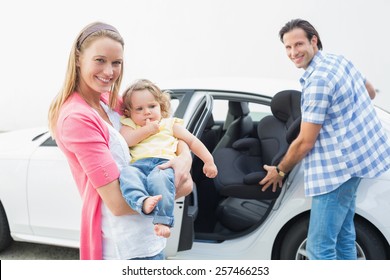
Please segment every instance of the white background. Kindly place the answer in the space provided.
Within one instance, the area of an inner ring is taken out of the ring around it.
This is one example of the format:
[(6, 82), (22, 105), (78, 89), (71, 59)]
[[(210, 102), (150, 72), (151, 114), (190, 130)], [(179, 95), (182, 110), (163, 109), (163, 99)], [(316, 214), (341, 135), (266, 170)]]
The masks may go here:
[(292, 1), (232, 0), (79, 0), (54, 1), (50, 0), (7, 0), (0, 3), (1, 40), (0, 45), (0, 131), (47, 125), (46, 117), (49, 104), (62, 85), (64, 79), (69, 51), (76, 36), (84, 26), (94, 21), (104, 21), (117, 27), (125, 40), (125, 75), (122, 85), (122, 89), (138, 78), (148, 78), (159, 84), (165, 80), (194, 78), (234, 77), (257, 78), (261, 77), (291, 79), (298, 80), (303, 72), (295, 67), (285, 54), (284, 48), (278, 37), (279, 30), (290, 19), (299, 17), (309, 20), (319, 31), (326, 52), (341, 54), (352, 60), (361, 71), (380, 91), (374, 103), (390, 110), (390, 58), (388, 54), (390, 21), (388, 14), (390, 10), (390, 0), (357, 0), (351, 1), (329, 0), (296, 0)]

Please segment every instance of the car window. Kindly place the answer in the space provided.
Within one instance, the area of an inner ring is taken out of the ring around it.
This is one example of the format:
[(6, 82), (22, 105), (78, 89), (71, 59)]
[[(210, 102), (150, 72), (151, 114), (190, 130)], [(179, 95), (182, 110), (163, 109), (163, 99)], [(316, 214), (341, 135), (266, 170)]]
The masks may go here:
[(169, 91), (170, 95), (171, 111), (171, 116), (175, 116), (181, 118), (182, 118), (184, 113), (185, 113), (186, 104), (183, 104), (183, 100), (185, 100), (185, 96), (186, 92), (184, 91)]
[[(254, 122), (257, 122), (263, 118), (268, 115), (271, 115), (272, 113), (269, 106), (257, 103), (251, 102), (250, 101), (248, 105), (250, 110), (250, 114), (249, 114)], [(218, 122), (224, 122), (226, 119), (228, 108), (228, 100), (216, 99), (214, 99), (213, 112), (213, 116), (215, 121)]]
[(48, 139), (44, 141), (40, 146), (51, 147), (56, 147), (57, 145), (55, 140), (52, 137), (48, 137), (50, 138), (46, 138)]
[(256, 122), (260, 121), (263, 118), (268, 115), (271, 115), (272, 113), (269, 106), (261, 104), (249, 102), (250, 115), (253, 121)]
[(174, 96), (172, 97), (171, 98), (171, 115), (173, 116), (176, 111), (177, 107), (178, 108), (180, 101), (180, 99)]
[(217, 122), (223, 122), (225, 121), (228, 109), (228, 100), (214, 99), (213, 104), (213, 108), (212, 112), (214, 120)]

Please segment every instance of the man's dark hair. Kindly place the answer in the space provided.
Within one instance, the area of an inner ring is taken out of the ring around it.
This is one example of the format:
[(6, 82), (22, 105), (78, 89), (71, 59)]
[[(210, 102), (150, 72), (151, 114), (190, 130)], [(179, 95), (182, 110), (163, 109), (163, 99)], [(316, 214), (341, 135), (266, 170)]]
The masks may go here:
[(317, 38), (317, 46), (319, 50), (322, 50), (322, 43), (320, 39), (319, 35), (317, 31), (308, 21), (300, 19), (294, 19), (286, 23), (279, 32), (279, 36), (281, 41), (283, 42), (283, 38), (285, 34), (291, 31), (296, 28), (300, 28), (304, 30), (309, 41), (313, 38), (314, 34)]

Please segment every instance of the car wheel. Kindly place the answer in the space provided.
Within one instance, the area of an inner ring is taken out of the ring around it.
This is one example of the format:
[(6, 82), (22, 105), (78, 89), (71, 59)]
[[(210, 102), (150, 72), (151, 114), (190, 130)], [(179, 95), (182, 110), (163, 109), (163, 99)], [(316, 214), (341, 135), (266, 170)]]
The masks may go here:
[[(384, 244), (381, 237), (366, 223), (356, 218), (355, 222), (356, 236), (357, 234), (356, 240), (357, 258), (363, 260), (386, 259), (387, 256)], [(285, 260), (308, 260), (308, 257), (306, 249), (306, 245), (309, 221), (309, 218), (302, 218), (292, 225), (286, 234), (281, 245), (280, 254), (280, 259)]]
[[(372, 260), (383, 260), (387, 259), (386, 245), (383, 239), (377, 232), (377, 231), (372, 229), (371, 225), (359, 219), (355, 219), (356, 238), (357, 250), (361, 249), (362, 253), (363, 259)], [(358, 256), (359, 259), (359, 253)]]
[(10, 246), (13, 240), (12, 239), (10, 233), (9, 226), (5, 211), (1, 202), (0, 203), (0, 251), (1, 251), (5, 249), (9, 246)]
[(307, 218), (303, 218), (294, 223), (288, 230), (285, 236), (281, 245), (280, 254), (280, 259), (285, 260), (306, 260), (308, 259), (306, 251), (306, 241), (307, 237), (309, 220)]

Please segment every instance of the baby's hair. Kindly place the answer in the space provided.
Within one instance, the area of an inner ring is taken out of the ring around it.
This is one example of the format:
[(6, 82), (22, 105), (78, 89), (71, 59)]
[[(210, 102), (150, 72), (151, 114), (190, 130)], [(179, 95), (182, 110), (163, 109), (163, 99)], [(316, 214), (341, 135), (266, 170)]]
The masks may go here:
[(126, 117), (130, 117), (131, 101), (131, 96), (135, 91), (139, 91), (147, 89), (154, 97), (160, 105), (161, 109), (161, 114), (164, 119), (170, 116), (170, 109), (171, 109), (169, 92), (161, 90), (157, 85), (146, 79), (140, 79), (135, 82), (125, 90), (122, 97), (123, 99), (123, 105), (122, 107), (123, 113)]

